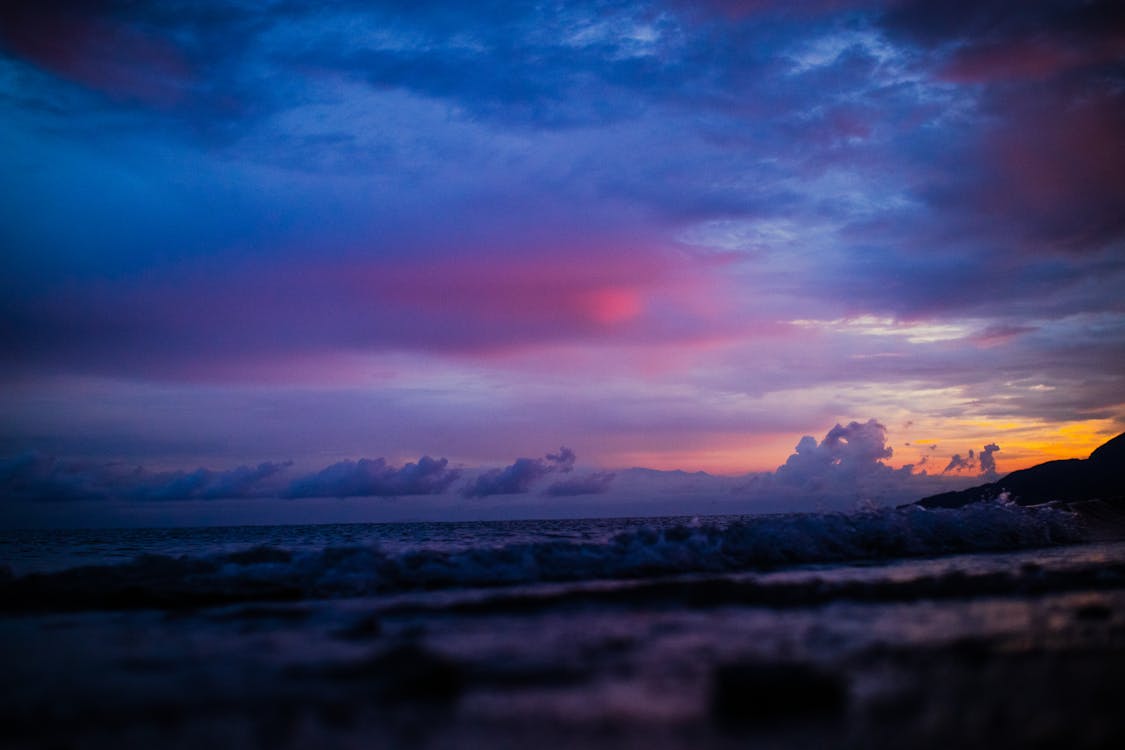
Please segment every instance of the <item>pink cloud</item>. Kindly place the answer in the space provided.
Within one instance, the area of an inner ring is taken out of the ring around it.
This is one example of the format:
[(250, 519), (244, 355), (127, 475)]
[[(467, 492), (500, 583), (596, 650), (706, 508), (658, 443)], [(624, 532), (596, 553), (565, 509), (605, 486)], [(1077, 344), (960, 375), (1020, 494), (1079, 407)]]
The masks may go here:
[(648, 299), (663, 280), (668, 278), (674, 261), (658, 252), (616, 255), (585, 251), (562, 250), (558, 252), (536, 253), (534, 257), (490, 256), (484, 253), (471, 252), (437, 262), (376, 263), (326, 269), (328, 276), (339, 274), (338, 282), (355, 296), (371, 295), (372, 301), (429, 316), (456, 316), (464, 322), (489, 323), (524, 330), (554, 326), (585, 334), (609, 330), (634, 322), (644, 315)]
[(724, 280), (703, 261), (650, 247), (633, 248), (589, 246), (495, 254), (471, 247), (451, 256), (421, 260), (351, 258), (297, 265), (180, 268), (178, 273), (59, 289), (44, 309), (44, 327), (55, 339), (49, 350), (64, 358), (69, 355), (98, 371), (124, 371), (154, 377), (306, 382), (323, 376), (333, 380), (362, 378), (364, 355), (394, 351), (421, 352), (428, 355), (490, 357), (589, 345), (658, 347), (710, 341), (746, 327), (731, 316), (734, 307)]

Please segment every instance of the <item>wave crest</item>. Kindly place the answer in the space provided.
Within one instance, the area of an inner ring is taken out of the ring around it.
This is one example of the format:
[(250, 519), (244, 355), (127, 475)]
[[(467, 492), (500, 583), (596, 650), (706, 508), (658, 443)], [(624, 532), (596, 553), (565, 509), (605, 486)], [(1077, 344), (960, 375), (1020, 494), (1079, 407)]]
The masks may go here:
[(797, 565), (1012, 550), (1084, 541), (1084, 528), (1075, 515), (1056, 508), (1026, 508), (990, 502), (956, 510), (886, 509), (844, 514), (796, 514), (746, 518), (727, 523), (690, 523), (661, 528), (645, 526), (616, 535), (607, 542), (534, 542), (453, 550), (421, 549), (390, 553), (376, 546), (333, 546), (311, 551), (295, 551), (269, 546), (196, 557), (143, 556), (121, 565), (84, 567), (0, 580), (4, 609), (82, 609), (96, 607), (184, 607), (252, 600), (342, 597), (419, 590), (610, 579), (632, 579), (682, 574), (744, 572)]

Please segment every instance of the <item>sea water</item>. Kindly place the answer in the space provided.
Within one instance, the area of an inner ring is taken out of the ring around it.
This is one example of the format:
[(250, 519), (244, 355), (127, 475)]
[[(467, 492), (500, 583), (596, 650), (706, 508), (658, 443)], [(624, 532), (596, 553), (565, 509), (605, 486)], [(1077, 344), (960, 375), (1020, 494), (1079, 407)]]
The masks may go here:
[(1064, 509), (983, 504), (958, 510), (897, 509), (842, 514), (76, 531), (6, 532), (1, 536), (0, 647), (7, 673), (0, 717), (4, 744), (13, 746), (350, 747), (713, 747), (833, 745), (855, 747), (1064, 744), (1074, 747), (1112, 746), (1125, 726), (1114, 698), (1125, 683), (1125, 542), (1093, 540), (1097, 530)]

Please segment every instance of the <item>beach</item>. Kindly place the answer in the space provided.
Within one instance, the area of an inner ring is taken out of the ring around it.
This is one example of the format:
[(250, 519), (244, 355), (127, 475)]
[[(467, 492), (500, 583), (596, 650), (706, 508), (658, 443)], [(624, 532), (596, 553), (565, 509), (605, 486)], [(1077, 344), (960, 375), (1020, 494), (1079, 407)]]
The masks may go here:
[[(103, 567), (55, 567), (42, 558), (39, 573), (14, 574), (5, 581), (3, 742), (10, 747), (483, 747), (763, 747), (1116, 746), (1125, 729), (1117, 704), (1125, 679), (1125, 542), (1066, 539), (1048, 546), (1027, 537), (1029, 529), (1082, 534), (1063, 517), (1010, 507), (1010, 516), (941, 510), (965, 529), (956, 553), (935, 554), (916, 511), (745, 519), (644, 519), (450, 528), (385, 527), (209, 532), (231, 544), (204, 554), (144, 557)], [(763, 561), (785, 549), (782, 530), (840, 527), (847, 520), (871, 547), (878, 537), (901, 552), (859, 559), (772, 561), (708, 570), (693, 556), (707, 540), (729, 559), (756, 539)], [(446, 577), (420, 572), (413, 582), (383, 583), (358, 591), (364, 550), (379, 549), (377, 537), (403, 569), (443, 563)], [(303, 552), (229, 542), (232, 537), (287, 533), (310, 540)], [(358, 547), (316, 547), (341, 529), (362, 542)], [(185, 533), (163, 535), (165, 547), (202, 542)], [(464, 567), (469, 560), (493, 571), (496, 581)], [(114, 556), (107, 532), (99, 532), (103, 555)], [(315, 577), (307, 571), (312, 559), (323, 567)], [(460, 560), (462, 580), (448, 577)]]

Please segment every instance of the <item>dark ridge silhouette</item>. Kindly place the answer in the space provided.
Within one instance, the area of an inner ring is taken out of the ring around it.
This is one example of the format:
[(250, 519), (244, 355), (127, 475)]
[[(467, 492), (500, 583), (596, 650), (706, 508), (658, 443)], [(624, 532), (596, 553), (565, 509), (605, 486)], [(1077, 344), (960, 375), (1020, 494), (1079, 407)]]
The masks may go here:
[(958, 508), (973, 503), (995, 500), (1003, 493), (1007, 493), (1008, 499), (1022, 506), (1036, 505), (1048, 502), (1079, 503), (1099, 501), (1125, 512), (1125, 433), (1121, 433), (1093, 451), (1087, 459), (1071, 459), (1051, 461), (1011, 473), (997, 481), (960, 491), (947, 492), (923, 498), (914, 504), (927, 508)]

